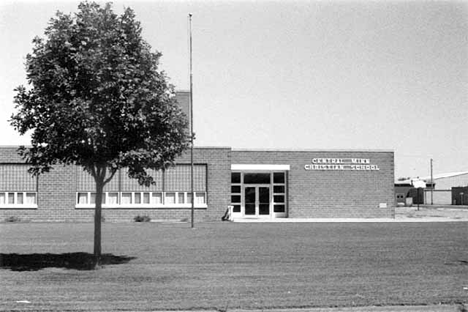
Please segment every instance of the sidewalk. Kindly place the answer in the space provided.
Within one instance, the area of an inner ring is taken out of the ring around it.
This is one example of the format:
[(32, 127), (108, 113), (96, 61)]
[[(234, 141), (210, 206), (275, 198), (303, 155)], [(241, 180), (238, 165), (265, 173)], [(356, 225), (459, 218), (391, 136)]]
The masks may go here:
[[(452, 305), (433, 305), (411, 306), (379, 306), (357, 307), (345, 307), (323, 308), (299, 308), (267, 309), (251, 309), (247, 310), (239, 309), (226, 309), (227, 312), (407, 312), (459, 312), (466, 311), (466, 306), (459, 304), (454, 304)], [(197, 311), (195, 310), (181, 311), (176, 312), (217, 312), (225, 310), (209, 310)], [(159, 312), (175, 312), (173, 311), (156, 311)]]
[(265, 218), (254, 218), (234, 219), (233, 222), (250, 223), (295, 223), (314, 222), (318, 223), (341, 222), (364, 222), (371, 223), (382, 222), (382, 223), (407, 222), (468, 222), (468, 206), (420, 206), (418, 210), (417, 206), (411, 207), (395, 207), (395, 219), (389, 218), (279, 218), (275, 219)]

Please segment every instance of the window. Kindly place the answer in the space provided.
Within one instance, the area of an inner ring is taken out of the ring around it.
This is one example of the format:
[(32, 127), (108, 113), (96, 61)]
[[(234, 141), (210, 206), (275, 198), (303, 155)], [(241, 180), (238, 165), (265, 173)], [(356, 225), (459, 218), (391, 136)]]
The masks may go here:
[(87, 204), (88, 204), (88, 193), (78, 193), (77, 199), (77, 203), (82, 205)]
[(151, 196), (151, 204), (156, 205), (162, 205), (163, 202), (162, 197), (163, 199), (162, 194), (163, 193), (152, 193)]
[(231, 182), (232, 184), (237, 183), (235, 184), (241, 183), (241, 173), (237, 172), (233, 172), (231, 175)]
[[(192, 203), (191, 184), (191, 166), (186, 164), (179, 164), (174, 167), (161, 171), (148, 170), (148, 173), (155, 179), (155, 184), (148, 187), (139, 185), (137, 181), (128, 177), (126, 169), (123, 169), (115, 174), (112, 180), (104, 187), (103, 202), (103, 208), (122, 208), (126, 209), (139, 208), (190, 208)], [(93, 208), (95, 205), (95, 196), (93, 192), (95, 188), (93, 178), (87, 173), (77, 167), (77, 187), (76, 208)], [(207, 198), (206, 190), (207, 188), (207, 166), (202, 164), (196, 164), (194, 167), (194, 179), (195, 207), (200, 208), (206, 208)]]
[(30, 205), (36, 205), (36, 193), (26, 193), (26, 200), (25, 204)]
[(115, 192), (111, 193), (107, 193), (106, 195), (107, 199), (106, 203), (108, 203), (110, 205), (117, 205), (119, 202), (119, 194)]
[(0, 192), (0, 208), (37, 208), (37, 193), (33, 192)]
[(273, 209), (274, 213), (285, 213), (286, 211), (286, 189), (285, 180), (286, 182), (285, 172), (274, 172), (273, 175)]
[(23, 164), (0, 164), (0, 208), (37, 208), (37, 185), (38, 179), (31, 176), (28, 172), (29, 165)]
[(132, 193), (122, 193), (121, 196), (121, 204), (124, 205), (132, 204), (133, 203), (132, 198)]
[[(269, 204), (271, 204), (275, 213), (286, 213), (287, 198), (286, 189), (287, 191), (286, 185), (287, 177), (285, 171), (253, 172), (231, 172), (231, 181), (230, 204), (233, 208), (232, 213), (242, 213), (242, 205), (245, 200), (245, 194), (242, 193), (243, 185), (247, 184), (268, 185), (268, 194), (272, 193), (272, 197), (268, 199)], [(262, 214), (261, 210), (258, 214)]]
[(8, 194), (8, 199), (7, 204), (12, 205), (16, 204), (15, 203), (15, 193), (10, 192), (6, 194)]
[(91, 193), (90, 196), (90, 202), (91, 204), (95, 204), (96, 202), (96, 193)]
[[(175, 208), (191, 208), (192, 196), (191, 192), (125, 192), (121, 193), (111, 192), (104, 192), (103, 197), (102, 208), (162, 208), (166, 207)], [(76, 199), (76, 208), (94, 208), (95, 204), (95, 193), (89, 192), (78, 192)], [(206, 196), (206, 192), (195, 192), (195, 207), (200, 208), (205, 208), (207, 203)], [(25, 197), (27, 203), (35, 201), (35, 197), (31, 197), (31, 193), (26, 193), (26, 195), (22, 195), (23, 201)], [(8, 196), (5, 196), (5, 193), (0, 193), (0, 205), (7, 200)]]
[(241, 173), (237, 172), (233, 172), (232, 174), (231, 172), (231, 205), (233, 208), (232, 212), (235, 213), (240, 213), (241, 211), (241, 181)]
[(195, 204), (206, 204), (206, 193), (197, 193), (199, 192), (195, 193)]
[(18, 191), (23, 192), (36, 192), (37, 188), (37, 178), (32, 177), (28, 172), (29, 165), (21, 164), (0, 164), (0, 191), (5, 192), (18, 193)]
[(269, 173), (244, 173), (244, 184), (270, 184), (271, 178), (271, 174)]
[(150, 204), (150, 193), (143, 193), (143, 204)]
[(185, 193), (181, 192), (179, 192), (178, 195), (178, 203), (181, 204), (185, 203)]
[(172, 205), (176, 203), (176, 193), (174, 192), (166, 192), (165, 200), (165, 204), (170, 205)]
[(284, 184), (285, 182), (285, 173), (283, 172), (275, 172), (274, 175), (274, 183), (277, 184)]

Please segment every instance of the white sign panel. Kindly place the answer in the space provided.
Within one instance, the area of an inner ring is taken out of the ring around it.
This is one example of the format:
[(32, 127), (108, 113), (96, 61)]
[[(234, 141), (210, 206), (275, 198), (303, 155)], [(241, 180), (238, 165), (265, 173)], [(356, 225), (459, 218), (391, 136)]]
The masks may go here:
[(379, 166), (375, 164), (371, 164), (371, 160), (362, 158), (313, 158), (310, 164), (306, 164), (304, 167), (305, 170), (321, 170), (354, 171), (378, 171), (380, 170)]

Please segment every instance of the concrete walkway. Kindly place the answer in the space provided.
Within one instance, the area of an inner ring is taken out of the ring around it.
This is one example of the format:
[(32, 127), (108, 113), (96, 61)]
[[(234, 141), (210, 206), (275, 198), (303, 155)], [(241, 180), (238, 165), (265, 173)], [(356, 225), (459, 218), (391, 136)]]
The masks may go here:
[(236, 219), (232, 220), (233, 222), (244, 223), (333, 223), (331, 222), (340, 223), (410, 223), (433, 222), (468, 222), (468, 219), (437, 218), (431, 219), (422, 219), (424, 218), (416, 219), (386, 219), (376, 218), (372, 219), (352, 218), (280, 218), (278, 219)]
[(266, 223), (270, 222), (279, 223), (295, 223), (316, 222), (320, 223), (339, 222), (350, 222), (359, 223), (363, 222), (372, 223), (381, 222), (386, 223), (419, 222), (468, 222), (468, 206), (423, 206), (419, 207), (397, 207), (395, 210), (395, 219), (389, 218), (279, 218), (275, 219), (269, 218), (252, 218), (234, 219), (233, 222), (252, 223)]
[[(248, 310), (248, 312), (407, 312), (458, 312), (465, 311), (462, 305), (429, 305), (427, 306), (381, 306), (359, 307), (348, 307), (326, 308), (314, 308), (292, 309), (282, 309), (260, 310)], [(228, 312), (247, 312), (247, 310), (234, 310), (228, 310)]]
[[(247, 310), (239, 309), (230, 309), (206, 310), (198, 311), (194, 310), (180, 311), (176, 312), (217, 312), (221, 311), (232, 312), (408, 312), (460, 312), (467, 311), (465, 305), (459, 304), (452, 305), (433, 305), (411, 306), (379, 306), (357, 307), (346, 307), (324, 308), (299, 308), (267, 309), (251, 309)], [(173, 311), (153, 311), (156, 312), (175, 312)]]

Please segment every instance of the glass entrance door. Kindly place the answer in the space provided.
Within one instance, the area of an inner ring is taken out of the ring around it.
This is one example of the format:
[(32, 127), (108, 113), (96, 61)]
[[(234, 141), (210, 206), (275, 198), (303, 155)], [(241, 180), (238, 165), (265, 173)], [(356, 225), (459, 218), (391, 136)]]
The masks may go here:
[(270, 216), (270, 186), (244, 186), (244, 216)]

